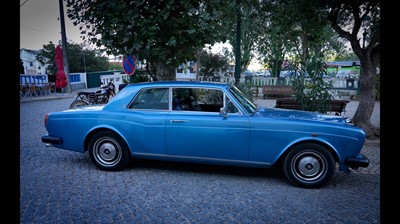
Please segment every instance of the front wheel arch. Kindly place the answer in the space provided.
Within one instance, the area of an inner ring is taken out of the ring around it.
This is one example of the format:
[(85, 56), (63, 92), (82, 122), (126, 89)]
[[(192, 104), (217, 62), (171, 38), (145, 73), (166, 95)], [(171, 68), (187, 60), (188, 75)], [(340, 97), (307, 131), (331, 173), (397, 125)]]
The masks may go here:
[(301, 141), (289, 146), (279, 157), (275, 162), (274, 165), (274, 167), (281, 167), (284, 159), (290, 150), (300, 144), (312, 143), (320, 145), (324, 147), (331, 153), (334, 158), (335, 162), (338, 162), (339, 160), (338, 154), (337, 153), (332, 147), (332, 146), (327, 144), (323, 142), (312, 140), (308, 140), (304, 141)]

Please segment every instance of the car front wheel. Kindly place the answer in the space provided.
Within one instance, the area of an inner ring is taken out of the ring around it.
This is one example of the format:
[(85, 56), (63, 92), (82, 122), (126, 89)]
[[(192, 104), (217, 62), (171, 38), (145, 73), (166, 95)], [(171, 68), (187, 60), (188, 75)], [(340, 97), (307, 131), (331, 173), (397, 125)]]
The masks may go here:
[(324, 147), (318, 144), (312, 143), (307, 143), (298, 145), (291, 149), (283, 161), (282, 168), (284, 174), (289, 181), (296, 186), (307, 188), (318, 188), (327, 183), (330, 178), (334, 175), (335, 171), (335, 161), (331, 153)]
[(94, 135), (90, 141), (88, 150), (90, 158), (97, 168), (107, 171), (119, 171), (129, 162), (130, 158), (130, 154), (127, 145), (123, 139), (117, 134), (113, 132), (109, 131), (104, 131), (98, 133)]

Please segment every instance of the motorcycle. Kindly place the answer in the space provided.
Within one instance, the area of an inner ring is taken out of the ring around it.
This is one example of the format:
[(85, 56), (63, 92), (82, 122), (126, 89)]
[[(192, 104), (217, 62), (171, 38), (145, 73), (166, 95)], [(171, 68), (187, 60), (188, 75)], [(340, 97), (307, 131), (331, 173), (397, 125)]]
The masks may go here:
[(98, 90), (94, 92), (90, 92), (82, 91), (78, 92), (76, 97), (74, 101), (70, 104), (70, 109), (79, 107), (83, 106), (101, 104), (107, 104), (110, 98), (111, 97), (115, 95), (115, 87), (113, 83), (109, 82), (107, 85), (103, 86)]

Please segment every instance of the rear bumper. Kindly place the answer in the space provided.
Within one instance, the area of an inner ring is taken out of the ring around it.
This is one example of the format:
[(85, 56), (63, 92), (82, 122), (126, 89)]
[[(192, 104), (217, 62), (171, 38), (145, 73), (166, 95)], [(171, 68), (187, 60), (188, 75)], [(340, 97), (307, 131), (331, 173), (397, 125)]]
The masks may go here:
[(346, 159), (344, 164), (349, 167), (354, 168), (352, 169), (357, 169), (359, 167), (368, 167), (368, 166), (370, 162), (368, 158), (362, 154), (361, 153), (358, 157), (352, 158), (348, 158)]
[(62, 138), (56, 137), (45, 135), (41, 137), (41, 139), (43, 143), (54, 144), (58, 145), (62, 143)]

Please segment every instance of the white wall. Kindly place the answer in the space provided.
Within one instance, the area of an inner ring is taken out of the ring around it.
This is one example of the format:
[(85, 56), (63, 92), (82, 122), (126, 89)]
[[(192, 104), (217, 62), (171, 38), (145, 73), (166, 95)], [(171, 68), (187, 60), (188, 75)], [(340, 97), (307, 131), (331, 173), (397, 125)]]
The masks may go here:
[(39, 52), (40, 51), (32, 50), (22, 49), (24, 48), (20, 49), (20, 57), (23, 63), (25, 74), (34, 74), (32, 75), (39, 74), (46, 74), (46, 66), (40, 63), (36, 60), (36, 57)]

